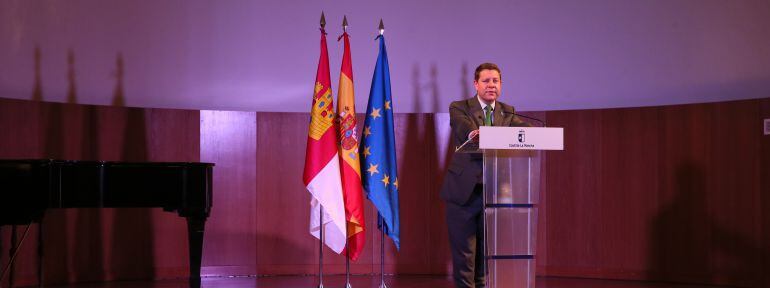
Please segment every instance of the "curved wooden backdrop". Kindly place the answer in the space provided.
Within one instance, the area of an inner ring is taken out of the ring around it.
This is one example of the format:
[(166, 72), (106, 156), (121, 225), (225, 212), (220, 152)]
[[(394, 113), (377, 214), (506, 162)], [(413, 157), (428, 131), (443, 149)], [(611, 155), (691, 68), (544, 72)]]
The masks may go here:
[[(538, 275), (654, 280), (767, 287), (770, 281), (765, 272), (770, 266), (770, 193), (770, 136), (761, 135), (762, 118), (770, 118), (770, 98), (732, 102), (640, 108), (538, 112), (529, 115), (547, 119), (549, 126), (565, 127), (565, 151), (548, 153), (544, 160), (538, 238)], [(301, 182), (308, 118), (306, 113), (278, 113), (122, 108), (0, 99), (0, 158), (47, 158), (143, 161), (203, 161), (216, 163), (214, 209), (207, 223), (203, 262), (205, 275), (247, 275), (310, 274), (317, 272), (318, 244), (308, 233), (309, 197)], [(182, 218), (158, 209), (72, 209), (48, 211), (44, 224), (46, 283), (125, 279), (185, 277), (187, 269), (186, 227)], [(443, 204), (437, 197), (448, 153), (448, 114), (396, 114), (396, 129), (401, 190), (402, 250), (398, 251), (386, 241), (386, 273), (446, 275), (450, 270)], [(378, 273), (380, 236), (375, 227), (376, 213), (366, 201), (367, 246), (362, 257), (351, 266), (354, 273)], [(17, 285), (36, 284), (36, 254), (37, 224), (33, 227), (13, 273)], [(344, 273), (344, 258), (324, 250), (325, 272)], [(4, 241), (0, 260), (7, 261), (10, 227), (3, 226), (0, 237)]]

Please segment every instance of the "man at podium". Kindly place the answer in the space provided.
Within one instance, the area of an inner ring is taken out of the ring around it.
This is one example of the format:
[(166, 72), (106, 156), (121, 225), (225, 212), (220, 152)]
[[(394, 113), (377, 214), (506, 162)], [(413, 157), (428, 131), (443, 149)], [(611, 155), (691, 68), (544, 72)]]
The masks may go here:
[[(476, 153), (454, 153), (440, 191), (440, 196), (446, 203), (446, 215), (453, 266), (453, 277), (456, 287), (472, 287), (479, 288), (485, 286), (483, 236), (483, 196), (482, 175), (483, 155)], [(501, 92), (501, 72), (498, 66), (492, 63), (484, 63), (475, 68), (473, 84), (477, 94), (473, 97), (451, 103), (449, 109), (450, 114), (451, 138), (455, 148), (469, 141), (478, 142), (479, 126), (530, 126), (517, 117), (513, 107), (497, 100)]]

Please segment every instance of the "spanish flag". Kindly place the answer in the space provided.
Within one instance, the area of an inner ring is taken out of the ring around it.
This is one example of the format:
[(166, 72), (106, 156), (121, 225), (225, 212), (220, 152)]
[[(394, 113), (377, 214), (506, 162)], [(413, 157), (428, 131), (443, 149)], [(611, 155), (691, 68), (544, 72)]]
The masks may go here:
[(338, 156), (337, 145), (338, 141), (331, 85), (325, 31), (321, 28), (321, 49), (311, 110), (311, 118), (308, 131), (303, 181), (311, 196), (310, 233), (320, 240), (320, 231), (324, 228), (324, 244), (337, 253), (341, 253), (345, 247), (346, 235), (345, 207), (343, 201), (343, 192), (340, 174), (340, 160)]
[(346, 216), (348, 241), (347, 246), (347, 254), (350, 259), (357, 260), (365, 244), (365, 228), (363, 198), (360, 167), (360, 161), (358, 152), (359, 146), (359, 140), (354, 101), (354, 90), (349, 35), (345, 31), (338, 41), (344, 38), (344, 51), (339, 81), (337, 113), (339, 127), (339, 148), (342, 182)]

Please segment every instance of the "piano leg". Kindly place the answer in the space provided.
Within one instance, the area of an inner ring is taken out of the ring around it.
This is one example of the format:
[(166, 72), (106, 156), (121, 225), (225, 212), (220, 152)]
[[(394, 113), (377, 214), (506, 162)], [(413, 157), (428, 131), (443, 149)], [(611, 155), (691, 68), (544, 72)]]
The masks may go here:
[(3, 250), (2, 252), (3, 246), (3, 242), (4, 242), (2, 230), (3, 226), (1, 224), (0, 226), (0, 288), (2, 288), (3, 284), (3, 280), (4, 278), (2, 274), (4, 267), (2, 259), (3, 259)]
[[(17, 244), (17, 225), (11, 225), (11, 238), (9, 254), (9, 259), (13, 259), (16, 254), (16, 250), (18, 249)], [(7, 268), (8, 277), (9, 281), (8, 280), (9, 286), (7, 287), (14, 287), (14, 261), (10, 261)]]
[(3, 226), (1, 224), (0, 226), (0, 288), (4, 287), (3, 286), (4, 275), (2, 275), (3, 273), (4, 268), (5, 268), (2, 260), (3, 258), (3, 242), (4, 242), (2, 230)]
[(201, 279), (200, 275), (202, 256), (203, 242), (205, 223), (205, 217), (188, 216), (186, 217), (188, 225), (189, 256), (190, 265), (189, 288), (200, 288), (201, 284)]
[(38, 267), (38, 287), (40, 288), (44, 287), (43, 279), (44, 277), (43, 263), (44, 255), (44, 248), (43, 221), (41, 217), (38, 228), (39, 228), (38, 241)]

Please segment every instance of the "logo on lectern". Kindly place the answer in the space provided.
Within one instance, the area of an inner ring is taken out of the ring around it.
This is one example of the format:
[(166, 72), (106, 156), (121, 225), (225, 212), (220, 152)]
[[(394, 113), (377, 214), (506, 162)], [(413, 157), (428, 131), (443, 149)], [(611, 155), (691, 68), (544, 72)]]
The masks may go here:
[(523, 143), (525, 142), (525, 131), (523, 130), (519, 130), (518, 135), (518, 142)]

